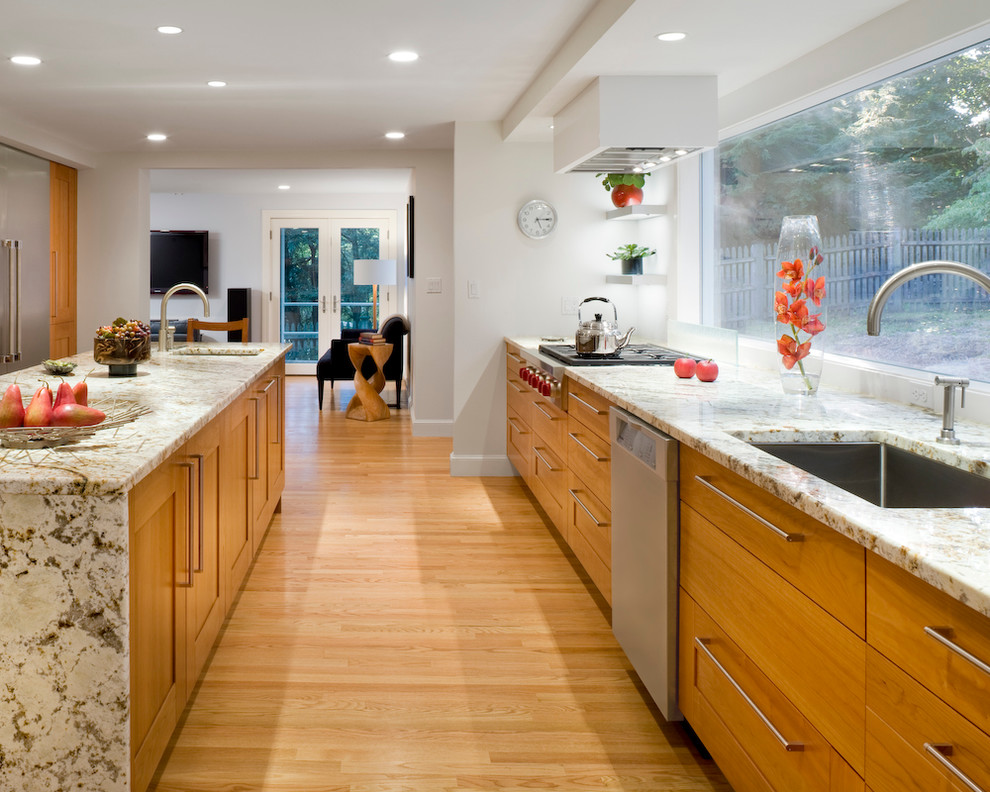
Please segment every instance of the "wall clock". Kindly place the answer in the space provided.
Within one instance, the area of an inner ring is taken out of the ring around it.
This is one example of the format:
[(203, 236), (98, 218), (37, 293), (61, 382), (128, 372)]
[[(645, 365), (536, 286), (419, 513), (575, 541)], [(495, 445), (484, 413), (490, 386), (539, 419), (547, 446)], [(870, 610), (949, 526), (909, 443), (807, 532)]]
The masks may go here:
[(520, 208), (517, 217), (518, 225), (523, 234), (533, 239), (541, 239), (547, 237), (555, 230), (557, 222), (557, 214), (553, 206), (546, 201), (537, 199), (529, 201)]

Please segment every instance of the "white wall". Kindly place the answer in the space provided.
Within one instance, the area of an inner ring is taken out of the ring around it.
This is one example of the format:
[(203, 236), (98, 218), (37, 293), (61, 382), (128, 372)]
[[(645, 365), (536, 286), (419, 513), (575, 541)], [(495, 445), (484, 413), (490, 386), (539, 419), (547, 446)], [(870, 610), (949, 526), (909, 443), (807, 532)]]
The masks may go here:
[[(674, 255), (673, 216), (637, 222), (605, 220), (605, 211), (612, 208), (608, 195), (592, 173), (553, 174), (551, 144), (504, 143), (496, 123), (458, 123), (455, 128), (454, 171), (454, 328), (454, 437), (451, 472), (460, 475), (512, 475), (505, 454), (504, 336), (559, 335), (572, 340), (578, 316), (561, 314), (561, 298), (601, 296), (615, 303), (620, 329), (634, 324), (641, 329), (639, 336), (661, 338), (666, 322), (666, 289), (662, 286), (606, 285), (605, 274), (621, 272), (619, 263), (610, 261), (605, 255), (621, 244), (636, 242), (652, 245), (662, 253), (646, 265), (656, 272), (665, 272)], [(559, 220), (557, 230), (548, 238), (534, 242), (517, 230), (516, 213), (523, 203), (539, 196), (555, 206)], [(658, 203), (673, 198), (674, 169), (664, 169), (648, 180), (644, 203)], [(480, 299), (468, 299), (468, 282), (474, 280), (480, 285)], [(588, 305), (581, 318), (589, 319)]]
[[(453, 164), (451, 151), (367, 151), (254, 153), (236, 152), (208, 152), (191, 155), (172, 155), (166, 153), (103, 156), (97, 159), (94, 168), (79, 170), (78, 327), (80, 350), (91, 348), (94, 328), (119, 315), (150, 318), (149, 281), (149, 244), (150, 212), (149, 171), (156, 168), (401, 168), (413, 171), (413, 193), (416, 197), (415, 253), (416, 275), (408, 299), (411, 326), (411, 355), (416, 371), (413, 381), (412, 412), (415, 434), (451, 434), (453, 404), (453, 310), (450, 290), (438, 295), (424, 295), (427, 278), (439, 277), (446, 283), (452, 282), (452, 200)], [(249, 244), (256, 260), (260, 230)]]

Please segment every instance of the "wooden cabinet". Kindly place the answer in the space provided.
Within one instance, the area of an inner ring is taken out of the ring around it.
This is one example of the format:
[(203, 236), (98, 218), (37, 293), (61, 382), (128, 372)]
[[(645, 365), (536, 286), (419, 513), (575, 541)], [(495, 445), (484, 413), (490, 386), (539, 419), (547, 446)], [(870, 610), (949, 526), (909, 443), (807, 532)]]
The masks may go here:
[(253, 522), (250, 516), (249, 466), (253, 469), (254, 461), (253, 433), (254, 405), (247, 395), (242, 395), (223, 414), (223, 433), (221, 441), (221, 495), (223, 518), (221, 524), (222, 561), (226, 602), (231, 603), (246, 575), (253, 557), (252, 537), (253, 533)]
[(281, 492), (284, 486), (284, 411), (282, 407), (284, 399), (284, 363), (279, 363), (264, 373), (248, 396), (252, 411), (250, 457), (252, 461), (249, 483), (252, 529), (252, 555), (256, 554), (272, 516), (280, 508)]
[(130, 584), (130, 650), (131, 684), (130, 720), (131, 736), (132, 790), (144, 790), (151, 778), (182, 712), (190, 686), (187, 661), (187, 606), (194, 573), (190, 555), (194, 547), (191, 491), (195, 488), (195, 465), (178, 453), (166, 461), (131, 490), (129, 498)]
[(866, 644), (862, 637), (865, 602), (865, 550), (726, 469), (685, 446), (681, 446), (681, 621), (679, 627), (679, 706), (736, 789), (811, 790), (861, 789), (865, 764)]
[(870, 646), (867, 697), (867, 781), (874, 792), (990, 789), (990, 620), (885, 559), (871, 554), (867, 569), (867, 633)]
[(51, 163), (50, 171), (50, 358), (60, 358), (75, 354), (77, 350), (76, 307), (77, 170), (57, 163)]

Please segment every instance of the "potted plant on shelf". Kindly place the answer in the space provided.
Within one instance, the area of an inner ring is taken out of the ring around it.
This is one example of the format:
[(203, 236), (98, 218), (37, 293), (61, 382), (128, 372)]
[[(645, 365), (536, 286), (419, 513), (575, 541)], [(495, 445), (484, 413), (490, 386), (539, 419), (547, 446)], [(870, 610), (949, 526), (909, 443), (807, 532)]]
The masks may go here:
[(642, 274), (643, 268), (642, 259), (646, 256), (654, 255), (656, 250), (635, 244), (627, 244), (620, 246), (614, 253), (606, 254), (610, 259), (617, 260), (622, 262), (622, 274)]
[(604, 177), (602, 183), (606, 190), (610, 192), (613, 205), (618, 208), (641, 204), (643, 199), (643, 187), (645, 183), (645, 178), (650, 173), (598, 173), (595, 178)]

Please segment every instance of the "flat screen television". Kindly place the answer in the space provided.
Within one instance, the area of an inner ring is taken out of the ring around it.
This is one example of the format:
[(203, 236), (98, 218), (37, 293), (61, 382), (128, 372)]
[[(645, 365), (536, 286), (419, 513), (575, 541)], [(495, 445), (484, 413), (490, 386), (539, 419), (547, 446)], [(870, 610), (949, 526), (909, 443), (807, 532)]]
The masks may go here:
[(189, 282), (199, 287), (208, 294), (208, 231), (151, 230), (150, 252), (151, 294), (163, 294), (178, 282)]

